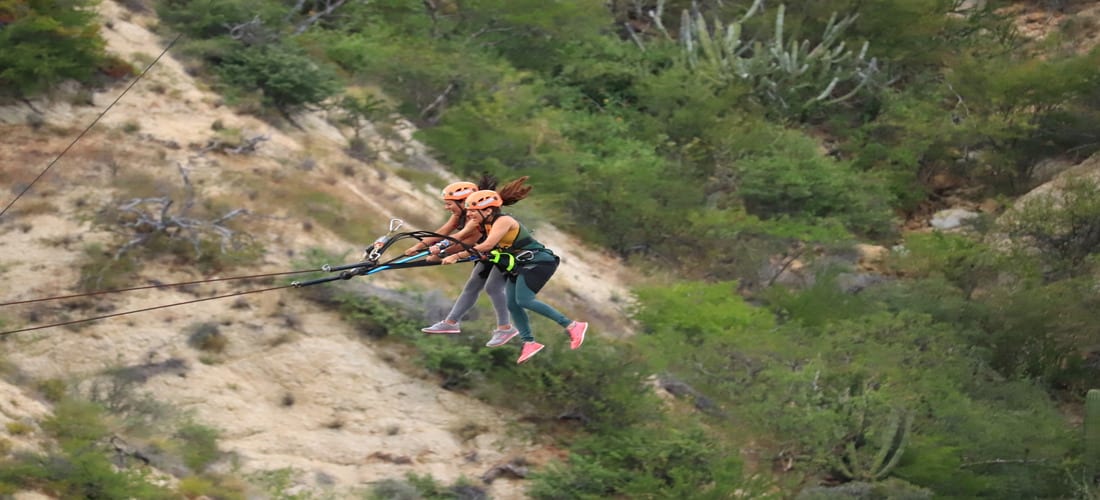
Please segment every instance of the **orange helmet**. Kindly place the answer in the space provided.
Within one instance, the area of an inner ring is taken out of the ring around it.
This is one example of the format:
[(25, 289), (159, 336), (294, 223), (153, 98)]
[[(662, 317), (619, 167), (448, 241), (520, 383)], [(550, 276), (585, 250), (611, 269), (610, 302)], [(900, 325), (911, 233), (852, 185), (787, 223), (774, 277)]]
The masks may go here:
[(442, 190), (442, 198), (445, 200), (453, 200), (458, 201), (462, 200), (479, 189), (477, 185), (471, 182), (461, 181), (459, 182), (451, 183)]
[(478, 210), (487, 209), (493, 207), (500, 207), (504, 204), (501, 197), (496, 191), (488, 190), (481, 190), (469, 195), (465, 201), (465, 210)]

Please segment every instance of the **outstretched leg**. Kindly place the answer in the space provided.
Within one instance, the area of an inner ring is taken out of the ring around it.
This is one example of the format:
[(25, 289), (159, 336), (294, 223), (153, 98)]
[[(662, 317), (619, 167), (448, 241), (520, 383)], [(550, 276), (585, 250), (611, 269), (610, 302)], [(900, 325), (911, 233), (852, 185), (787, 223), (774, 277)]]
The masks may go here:
[(487, 277), (482, 277), (482, 264), (480, 263), (474, 265), (470, 275), (461, 293), (455, 302), (450, 312), (446, 317), (446, 321), (453, 323), (457, 323), (475, 304), (479, 293), (485, 288), (487, 281)]
[[(551, 306), (536, 299), (536, 293), (527, 286), (525, 277), (521, 275), (517, 279), (514, 287), (515, 293), (514, 301), (519, 308), (529, 310), (548, 318), (564, 327), (568, 327), (573, 321)], [(523, 330), (521, 330), (521, 335), (523, 334)]]
[(511, 322), (505, 288), (505, 285), (508, 279), (500, 270), (493, 266), (484, 285), (484, 290), (491, 302), (497, 317), (498, 329), (511, 326)]

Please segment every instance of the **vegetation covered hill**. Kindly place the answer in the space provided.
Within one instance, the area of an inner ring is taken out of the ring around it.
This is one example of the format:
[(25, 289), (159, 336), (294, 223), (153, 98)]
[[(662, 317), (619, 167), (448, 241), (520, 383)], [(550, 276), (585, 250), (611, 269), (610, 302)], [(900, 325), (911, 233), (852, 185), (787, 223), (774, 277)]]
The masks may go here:
[[(1100, 194), (1086, 164), (1062, 175), (1057, 186), (1011, 204), (1051, 175), (1049, 166), (1077, 164), (1100, 150), (1094, 127), (1100, 108), (1100, 51), (1090, 48), (1098, 27), (1089, 3), (802, 0), (784, 2), (680, 1), (377, 0), (373, 1), (177, 0), (126, 5), (137, 13), (156, 11), (164, 40), (183, 35), (174, 55), (235, 110), (280, 126), (302, 128), (319, 107), (342, 126), (345, 153), (371, 163), (393, 155), (370, 140), (371, 124), (395, 111), (420, 127), (419, 138), (458, 175), (530, 176), (539, 191), (520, 216), (553, 221), (628, 261), (640, 280), (631, 303), (640, 334), (588, 344), (577, 356), (559, 356), (519, 369), (475, 341), (439, 342), (393, 334), (450, 388), (517, 413), (563, 453), (560, 462), (535, 466), (523, 494), (535, 498), (762, 498), (1062, 498), (1096, 496), (1097, 446), (1082, 439), (1082, 401), (1097, 379), (1100, 333), (1093, 324)], [(14, 99), (29, 97), (71, 77), (97, 85), (120, 65), (102, 53), (92, 18), (25, 2), (0, 3), (5, 43), (77, 44), (72, 56), (36, 65), (31, 54), (14, 51), (0, 80)], [(374, 302), (320, 295), (362, 328), (409, 321)], [(924, 222), (941, 208), (978, 207), (961, 232), (928, 231)], [(279, 191), (279, 183), (309, 168), (290, 161), (265, 173), (272, 185), (249, 177), (250, 189)], [(856, 265), (854, 248), (862, 242), (893, 248), (870, 270)], [(463, 484), (447, 490), (418, 478), (401, 486), (427, 496), (475, 495)], [(206, 264), (230, 269), (256, 257), (244, 247)], [(335, 209), (313, 208), (336, 235), (348, 224)], [(6, 485), (56, 490), (57, 478), (23, 481), (8, 473)], [(1057, 22), (1038, 34), (1017, 29), (1038, 12)], [(143, 253), (122, 262), (141, 267), (157, 254)], [(662, 405), (656, 394), (676, 395)]]

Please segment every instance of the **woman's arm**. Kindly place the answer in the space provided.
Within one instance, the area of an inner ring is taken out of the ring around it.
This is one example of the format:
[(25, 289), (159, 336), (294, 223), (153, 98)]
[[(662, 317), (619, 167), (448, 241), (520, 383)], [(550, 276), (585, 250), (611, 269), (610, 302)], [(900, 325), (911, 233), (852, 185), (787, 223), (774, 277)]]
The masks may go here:
[[(492, 223), (492, 228), (484, 240), (473, 247), (476, 251), (483, 253), (492, 250), (508, 232), (516, 227), (520, 223), (510, 216), (500, 216), (497, 220)], [(464, 251), (450, 255), (442, 263), (447, 264), (452, 263), (469, 257), (471, 253)]]
[[(433, 244), (442, 240), (442, 238), (436, 237), (427, 237), (415, 244), (403, 253), (406, 255), (412, 255), (430, 247)], [(459, 217), (452, 213), (450, 217), (440, 228), (434, 232), (438, 234), (447, 235), (458, 227)]]
[[(429, 259), (436, 258), (443, 258), (447, 256), (448, 250), (453, 253), (461, 252), (465, 247), (462, 245), (469, 246), (474, 245), (481, 237), (480, 229), (474, 224), (467, 223), (461, 230), (454, 234), (450, 235), (453, 239), (443, 240), (438, 243), (428, 247), (429, 253)], [(456, 240), (462, 244), (458, 245), (452, 243)]]

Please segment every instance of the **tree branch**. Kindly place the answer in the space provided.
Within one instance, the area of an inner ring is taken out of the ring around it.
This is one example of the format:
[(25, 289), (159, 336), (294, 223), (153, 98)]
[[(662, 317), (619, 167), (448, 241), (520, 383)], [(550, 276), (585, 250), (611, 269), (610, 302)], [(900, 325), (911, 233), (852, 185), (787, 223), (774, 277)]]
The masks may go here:
[(326, 0), (325, 9), (312, 15), (296, 28), (293, 34), (298, 35), (302, 33), (322, 18), (330, 14), (345, 3), (347, 0), (336, 0), (335, 2)]

